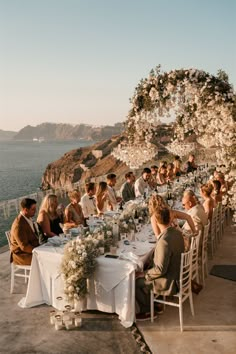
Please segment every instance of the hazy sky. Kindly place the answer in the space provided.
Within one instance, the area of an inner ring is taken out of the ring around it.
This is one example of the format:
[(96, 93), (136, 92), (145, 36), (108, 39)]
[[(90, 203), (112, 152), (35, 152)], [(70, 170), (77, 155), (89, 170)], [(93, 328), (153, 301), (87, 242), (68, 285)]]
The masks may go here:
[(36, 125), (46, 121), (68, 123), (111, 124), (124, 120), (130, 107), (129, 99), (132, 95), (136, 85), (142, 77), (146, 77), (152, 68), (159, 64), (166, 70), (194, 67), (216, 74), (220, 67), (227, 72), (231, 83), (236, 87), (236, 0), (230, 0), (17, 0), (0, 0), (0, 129), (17, 131), (28, 124)]

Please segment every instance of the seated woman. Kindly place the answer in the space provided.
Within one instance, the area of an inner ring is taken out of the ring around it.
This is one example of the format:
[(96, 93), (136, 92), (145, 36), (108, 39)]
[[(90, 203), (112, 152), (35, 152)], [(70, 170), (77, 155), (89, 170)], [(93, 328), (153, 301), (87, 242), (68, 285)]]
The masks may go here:
[(37, 220), (38, 224), (40, 225), (43, 232), (47, 237), (52, 237), (56, 235), (58, 235), (63, 232), (60, 225), (63, 221), (62, 216), (59, 216), (58, 211), (57, 213), (58, 201), (57, 196), (54, 194), (49, 194), (44, 197), (44, 198), (41, 204)]
[(211, 184), (205, 184), (200, 187), (200, 192), (201, 196), (204, 200), (203, 205), (205, 211), (207, 215), (209, 220), (211, 220), (214, 207), (216, 206), (216, 204), (214, 200), (211, 196), (213, 189), (213, 188)]
[(179, 156), (177, 155), (176, 155), (173, 162), (174, 168), (174, 172), (175, 176), (179, 177), (180, 175), (181, 177), (181, 161)]
[(184, 212), (177, 210), (170, 209), (169, 207), (162, 197), (156, 194), (157, 195), (152, 195), (149, 200), (149, 213), (151, 217), (151, 223), (155, 236), (158, 237), (160, 233), (160, 231), (157, 225), (155, 218), (155, 210), (160, 209), (167, 208), (167, 206), (170, 210), (171, 221), (172, 225), (178, 228), (178, 224), (176, 220), (178, 219), (182, 220), (186, 220), (193, 234), (196, 234), (196, 229), (193, 221), (191, 216)]
[(167, 170), (165, 166), (161, 166), (158, 170), (157, 177), (157, 183), (160, 185), (162, 185), (166, 183), (167, 174)]
[(220, 181), (216, 180), (214, 180), (210, 183), (212, 183), (213, 189), (211, 195), (211, 196), (215, 202), (215, 204), (220, 203), (218, 202), (222, 202), (222, 198), (221, 185)]
[(109, 210), (113, 210), (112, 204), (109, 199), (107, 183), (103, 181), (101, 181), (98, 186), (98, 188), (96, 194), (96, 204), (98, 212), (99, 216), (100, 215)]
[(219, 172), (216, 173), (216, 178), (214, 179), (218, 180), (221, 184), (221, 188), (220, 190), (223, 196), (224, 195), (227, 193), (227, 192), (229, 188), (228, 189), (228, 184), (226, 180), (225, 182), (225, 178), (223, 173)]
[(69, 229), (70, 228), (76, 227), (79, 225), (84, 225), (84, 216), (82, 210), (82, 208), (79, 203), (81, 198), (80, 196), (80, 192), (78, 190), (75, 190), (68, 192), (68, 195), (70, 202), (65, 209), (65, 219), (64, 226)]
[(173, 181), (175, 177), (174, 169), (174, 165), (173, 163), (169, 163), (167, 166), (166, 180), (169, 181)]

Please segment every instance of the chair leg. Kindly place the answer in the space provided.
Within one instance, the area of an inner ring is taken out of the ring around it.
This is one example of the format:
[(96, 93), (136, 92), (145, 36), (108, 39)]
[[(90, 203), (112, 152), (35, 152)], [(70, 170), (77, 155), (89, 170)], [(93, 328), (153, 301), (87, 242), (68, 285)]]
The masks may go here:
[(11, 279), (10, 292), (12, 295), (14, 288), (14, 266), (15, 265), (11, 264)]
[(150, 303), (151, 321), (152, 323), (154, 320), (154, 294), (152, 290), (151, 289), (150, 296)]
[(182, 301), (180, 301), (179, 304), (179, 313), (180, 327), (181, 332), (183, 332), (183, 312), (182, 305)]
[(192, 316), (196, 315), (194, 314), (194, 310), (193, 301), (192, 292), (190, 292), (189, 299), (191, 311)]
[(25, 283), (27, 283), (27, 270), (25, 268), (24, 272), (25, 276)]

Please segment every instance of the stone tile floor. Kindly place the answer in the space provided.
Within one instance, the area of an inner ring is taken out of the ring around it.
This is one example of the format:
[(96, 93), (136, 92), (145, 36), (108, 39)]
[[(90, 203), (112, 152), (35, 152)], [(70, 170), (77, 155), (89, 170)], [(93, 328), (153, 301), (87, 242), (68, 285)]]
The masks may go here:
[[(51, 307), (44, 305), (29, 309), (21, 309), (16, 304), (26, 292), (26, 287), (20, 279), (16, 285), (14, 295), (9, 293), (10, 281), (9, 251), (0, 254), (0, 291), (1, 295), (0, 312), (0, 353), (18, 354), (39, 354), (50, 353), (54, 354), (95, 353), (118, 353), (133, 354), (141, 352), (129, 330), (122, 327), (116, 315), (100, 313), (83, 313), (84, 321), (82, 330), (66, 331), (55, 331), (49, 323), (49, 312)], [(153, 322), (138, 322), (138, 326), (153, 354), (232, 354), (236, 352), (236, 283), (228, 280), (209, 275), (206, 281), (206, 285), (199, 295), (194, 295), (195, 318), (191, 316), (188, 301), (184, 305), (184, 333), (179, 332), (179, 323), (178, 308), (166, 307), (165, 313), (161, 315)], [(227, 227), (222, 240), (213, 259), (209, 263), (209, 271), (214, 264), (236, 264), (236, 234), (233, 234), (231, 228)]]

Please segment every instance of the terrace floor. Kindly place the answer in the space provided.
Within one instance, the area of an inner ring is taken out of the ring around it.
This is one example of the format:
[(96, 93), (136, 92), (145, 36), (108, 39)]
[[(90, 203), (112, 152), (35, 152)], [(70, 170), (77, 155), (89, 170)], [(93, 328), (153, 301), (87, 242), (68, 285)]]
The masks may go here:
[[(66, 353), (70, 354), (79, 353), (141, 353), (129, 329), (122, 328), (115, 314), (91, 313), (84, 313), (84, 325), (81, 331), (55, 331), (49, 323), (49, 313), (51, 307), (44, 305), (29, 309), (22, 309), (17, 306), (18, 301), (23, 297), (26, 291), (26, 285), (20, 280), (16, 282), (15, 293), (11, 295), (9, 291), (10, 287), (10, 276), (9, 253), (6, 249), (0, 256), (0, 289), (1, 293), (0, 314), (0, 353), (17, 353), (32, 354), (55, 353), (59, 354)], [(236, 350), (236, 282), (209, 275), (206, 281), (206, 285), (199, 295), (194, 295), (195, 318), (191, 316), (188, 300), (184, 305), (184, 333), (179, 332), (179, 322), (178, 309), (167, 306), (165, 312), (153, 322), (138, 322), (137, 325), (152, 352), (156, 354), (234, 354)], [(219, 245), (215, 256), (209, 263), (209, 271), (214, 264), (236, 264), (236, 235), (229, 226), (225, 230), (223, 239)]]

